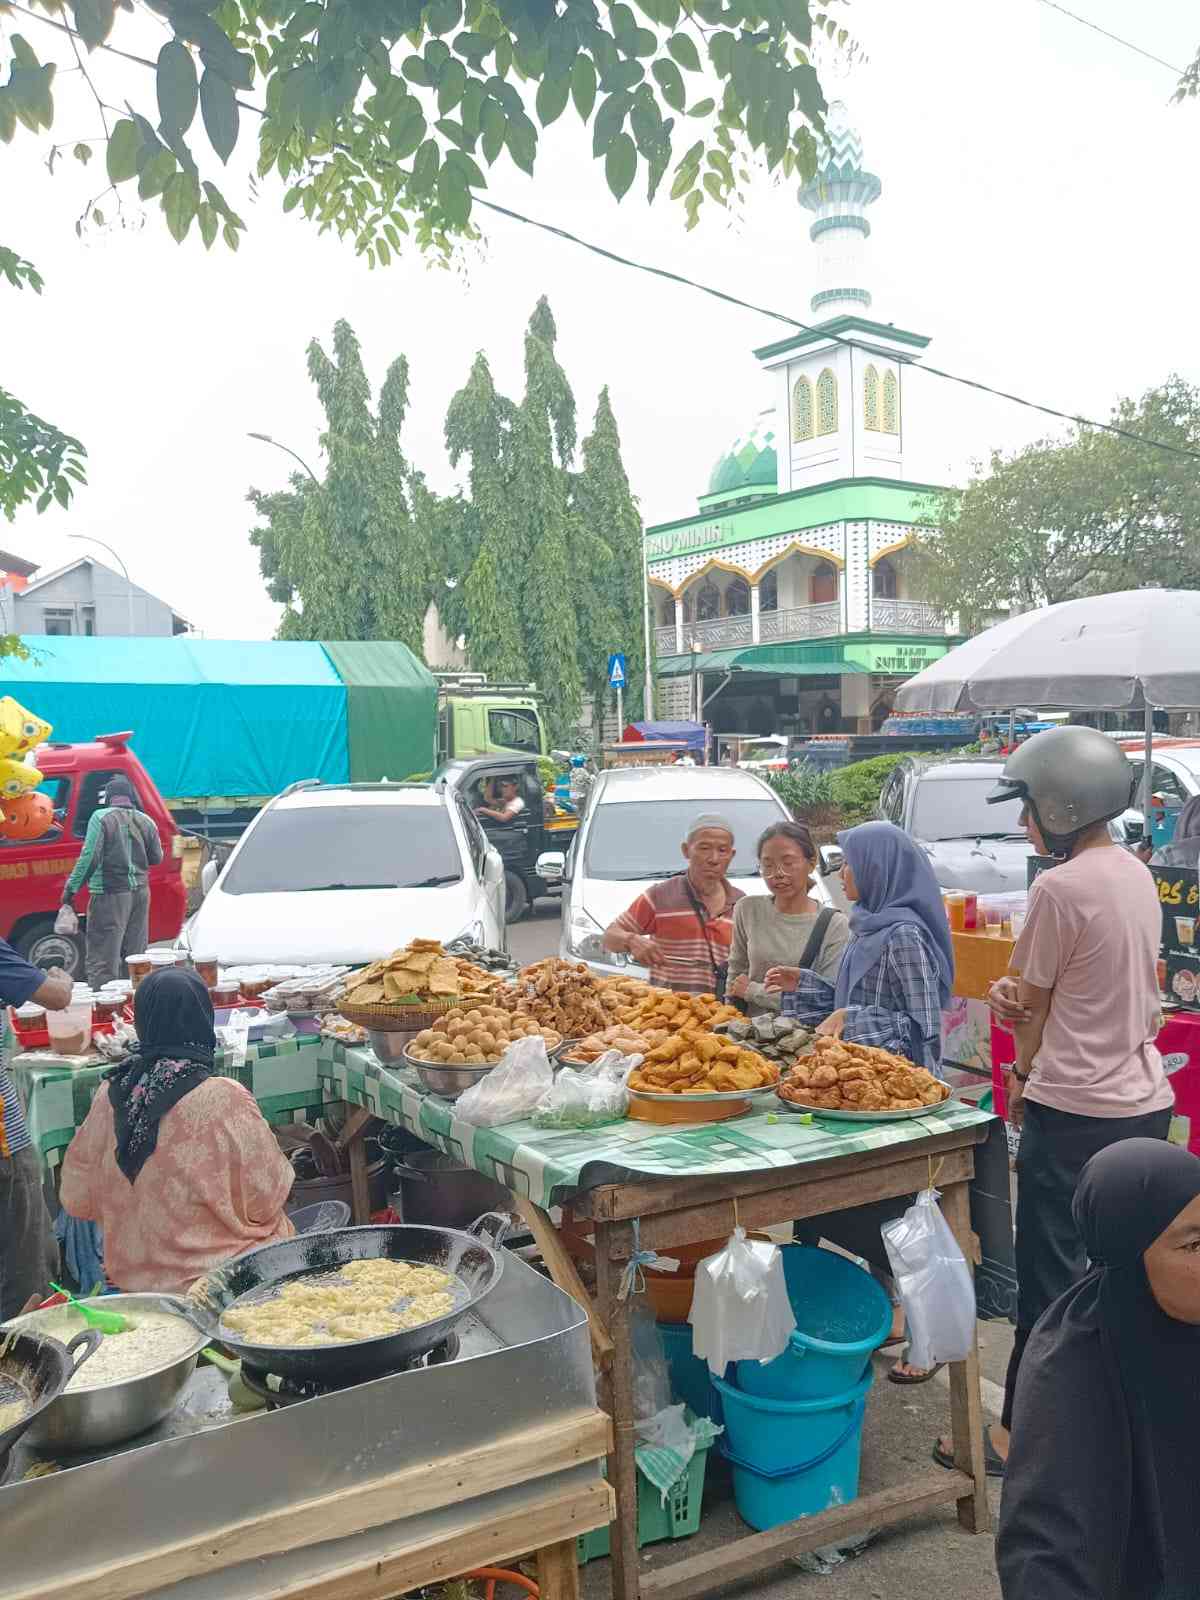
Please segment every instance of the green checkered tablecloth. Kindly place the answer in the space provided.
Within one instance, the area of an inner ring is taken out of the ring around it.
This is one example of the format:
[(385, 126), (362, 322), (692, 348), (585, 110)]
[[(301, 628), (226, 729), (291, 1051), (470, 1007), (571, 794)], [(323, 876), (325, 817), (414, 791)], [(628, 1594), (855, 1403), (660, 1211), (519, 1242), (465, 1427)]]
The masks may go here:
[(724, 1123), (671, 1127), (629, 1120), (590, 1130), (562, 1131), (535, 1128), (525, 1120), (490, 1129), (476, 1128), (456, 1117), (453, 1104), (424, 1090), (411, 1070), (380, 1067), (371, 1052), (330, 1044), (322, 1047), (318, 1068), (326, 1100), (345, 1100), (368, 1109), (545, 1208), (582, 1190), (644, 1176), (718, 1177), (724, 1174), (785, 1168), (922, 1140), (938, 1132), (988, 1123), (992, 1116), (958, 1100), (936, 1114), (900, 1122), (868, 1124), (814, 1120), (810, 1125), (786, 1110), (759, 1110)]
[[(250, 1047), (245, 1064), (235, 1069), (218, 1064), (217, 1070), (245, 1084), (272, 1123), (292, 1120), (299, 1110), (318, 1116), (322, 1106), (340, 1103), (362, 1106), (545, 1208), (576, 1192), (637, 1177), (718, 1177), (723, 1174), (797, 1167), (811, 1162), (921, 1141), (934, 1133), (987, 1123), (991, 1116), (956, 1100), (934, 1115), (893, 1123), (861, 1124), (814, 1120), (811, 1124), (781, 1109), (761, 1109), (725, 1123), (668, 1127), (632, 1120), (583, 1131), (537, 1129), (524, 1120), (489, 1129), (476, 1128), (456, 1117), (453, 1103), (425, 1091), (412, 1071), (382, 1067), (371, 1052), (326, 1041), (306, 1040)], [(34, 1142), (48, 1166), (55, 1167), (89, 1107), (104, 1068), (65, 1069), (32, 1057), (18, 1057), (12, 1065)]]
[[(65, 1068), (46, 1056), (32, 1054), (14, 1058), (11, 1070), (25, 1109), (31, 1138), (45, 1165), (53, 1170), (85, 1117), (108, 1064), (78, 1069)], [(318, 1045), (312, 1040), (295, 1040), (249, 1047), (244, 1064), (234, 1067), (218, 1054), (216, 1069), (219, 1074), (235, 1079), (249, 1089), (270, 1123), (276, 1124), (293, 1120), (298, 1111), (319, 1115), (323, 1101), (318, 1076)]]

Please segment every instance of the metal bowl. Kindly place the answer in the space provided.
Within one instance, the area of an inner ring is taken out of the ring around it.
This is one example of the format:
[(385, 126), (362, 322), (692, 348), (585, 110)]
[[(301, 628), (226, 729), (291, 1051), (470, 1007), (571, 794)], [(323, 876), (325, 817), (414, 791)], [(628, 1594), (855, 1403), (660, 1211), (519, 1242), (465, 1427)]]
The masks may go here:
[[(38, 1415), (25, 1434), (25, 1442), (49, 1453), (94, 1450), (120, 1443), (156, 1425), (174, 1408), (197, 1363), (199, 1352), (208, 1341), (208, 1336), (195, 1322), (195, 1307), (177, 1295), (151, 1293), (109, 1295), (96, 1302), (101, 1308), (135, 1316), (139, 1310), (155, 1310), (176, 1314), (197, 1327), (191, 1347), (164, 1366), (119, 1383), (61, 1394)], [(79, 1314), (66, 1305), (28, 1313), (5, 1325), (39, 1332), (52, 1312), (82, 1330), (86, 1325)]]
[(409, 1044), (421, 1030), (386, 1030), (367, 1028), (368, 1036), (371, 1049), (380, 1063), (387, 1065), (401, 1064), (405, 1061), (407, 1048)]
[(409, 1056), (406, 1051), (404, 1059), (415, 1069), (422, 1084), (434, 1093), (449, 1099), (456, 1099), (467, 1089), (485, 1078), (500, 1063), (455, 1065), (423, 1061)]

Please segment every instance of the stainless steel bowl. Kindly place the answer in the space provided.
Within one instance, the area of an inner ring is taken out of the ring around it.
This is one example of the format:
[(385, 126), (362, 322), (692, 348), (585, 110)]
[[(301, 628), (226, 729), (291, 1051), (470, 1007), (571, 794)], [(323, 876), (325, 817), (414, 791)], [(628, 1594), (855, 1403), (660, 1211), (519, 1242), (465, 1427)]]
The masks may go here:
[[(200, 1350), (208, 1343), (208, 1335), (197, 1326), (193, 1345), (184, 1353), (158, 1369), (118, 1383), (62, 1394), (37, 1417), (24, 1436), (25, 1442), (47, 1452), (67, 1452), (100, 1449), (129, 1439), (156, 1425), (174, 1408), (196, 1365)], [(194, 1310), (186, 1300), (171, 1294), (131, 1293), (103, 1297), (102, 1301), (85, 1302), (135, 1317), (139, 1309), (169, 1312), (193, 1322)], [(58, 1317), (65, 1313), (70, 1323), (66, 1336), (87, 1326), (82, 1317), (68, 1306), (27, 1313), (6, 1325), (42, 1330), (52, 1311)]]
[(380, 1063), (388, 1065), (402, 1064), (405, 1060), (405, 1053), (408, 1046), (420, 1030), (387, 1030), (367, 1029), (370, 1046)]
[(408, 1063), (414, 1067), (421, 1082), (433, 1092), (445, 1098), (456, 1099), (467, 1089), (480, 1081), (491, 1072), (498, 1063), (478, 1065), (462, 1065), (436, 1064), (407, 1057)]

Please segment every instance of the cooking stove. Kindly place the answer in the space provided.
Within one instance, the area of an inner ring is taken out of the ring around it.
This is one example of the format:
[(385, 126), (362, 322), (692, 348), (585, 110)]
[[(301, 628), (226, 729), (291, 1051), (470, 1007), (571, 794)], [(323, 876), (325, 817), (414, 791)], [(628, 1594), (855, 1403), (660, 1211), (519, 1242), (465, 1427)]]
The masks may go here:
[[(279, 1376), (247, 1365), (243, 1359), (241, 1373), (244, 1385), (265, 1401), (269, 1410), (279, 1409), (304, 1401), (315, 1399), (356, 1387), (363, 1379), (351, 1377), (338, 1381), (305, 1380)], [(461, 1343), (457, 1333), (451, 1332), (446, 1339), (430, 1350), (415, 1356), (384, 1373), (372, 1377), (387, 1377), (444, 1364), (458, 1360), (461, 1350)]]

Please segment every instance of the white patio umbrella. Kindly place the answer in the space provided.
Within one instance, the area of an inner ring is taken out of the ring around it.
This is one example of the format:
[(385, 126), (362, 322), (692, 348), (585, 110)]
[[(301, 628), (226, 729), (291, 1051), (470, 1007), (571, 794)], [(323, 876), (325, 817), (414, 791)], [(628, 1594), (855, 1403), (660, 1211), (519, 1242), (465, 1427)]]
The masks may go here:
[(1126, 710), (1143, 713), (1146, 738), (1144, 810), (1148, 811), (1154, 709), (1191, 709), (1200, 706), (1200, 591), (1147, 588), (1081, 598), (1010, 618), (963, 644), (901, 686), (896, 695), (896, 709), (907, 712), (970, 709), (995, 712), (1021, 706), (1068, 710)]

